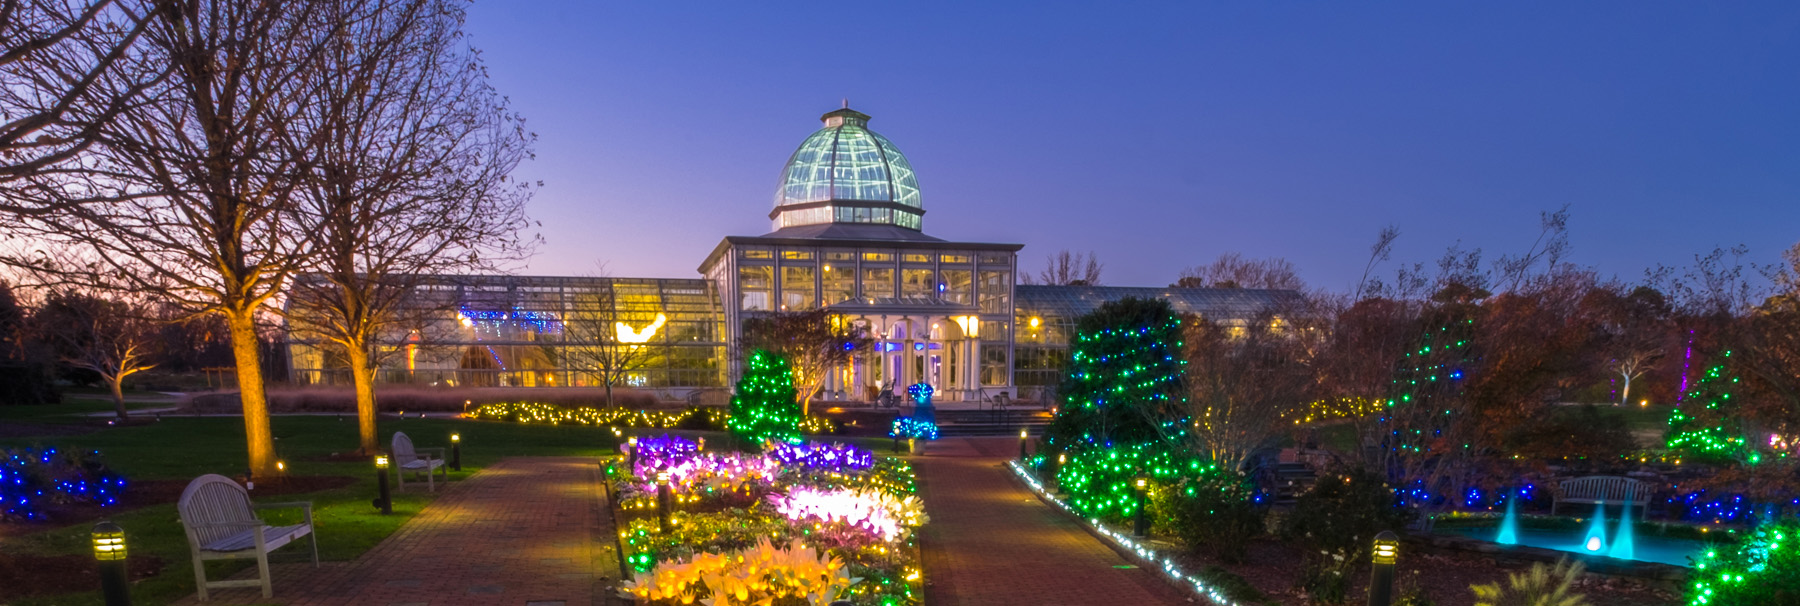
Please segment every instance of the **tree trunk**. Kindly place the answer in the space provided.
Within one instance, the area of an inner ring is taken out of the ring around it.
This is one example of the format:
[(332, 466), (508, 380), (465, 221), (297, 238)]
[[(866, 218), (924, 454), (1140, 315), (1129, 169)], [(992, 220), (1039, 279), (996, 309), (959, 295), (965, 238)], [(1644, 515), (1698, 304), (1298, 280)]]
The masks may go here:
[(1622, 389), (1620, 405), (1625, 406), (1629, 404), (1629, 393), (1632, 377), (1628, 374), (1623, 374), (1624, 380)]
[(269, 412), (267, 406), (266, 392), (260, 365), (259, 344), (254, 327), (253, 310), (226, 313), (228, 328), (230, 332), (248, 448), (248, 467), (253, 477), (274, 477), (276, 472)]
[(369, 455), (379, 451), (379, 443), (376, 424), (377, 412), (374, 390), (374, 373), (370, 363), (370, 357), (365, 346), (346, 347), (355, 394), (359, 436), (359, 453)]
[(609, 378), (604, 384), (606, 403), (607, 408), (612, 408), (616, 407), (613, 397), (613, 383), (614, 381)]
[(123, 375), (115, 375), (108, 377), (115, 408), (115, 412), (119, 421), (122, 423), (128, 420), (128, 415), (122, 393), (122, 387)]

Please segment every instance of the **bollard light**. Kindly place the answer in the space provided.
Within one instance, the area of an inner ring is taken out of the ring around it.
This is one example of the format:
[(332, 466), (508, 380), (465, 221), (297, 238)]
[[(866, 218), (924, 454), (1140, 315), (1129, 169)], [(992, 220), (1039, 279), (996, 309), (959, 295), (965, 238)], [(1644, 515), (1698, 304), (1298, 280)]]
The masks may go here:
[(276, 467), (278, 472), (285, 473), (285, 461), (276, 461)]
[(130, 606), (130, 602), (127, 562), (127, 551), (123, 528), (108, 520), (103, 520), (95, 525), (91, 530), (92, 543), (98, 566), (104, 602), (107, 606)]
[(669, 481), (671, 476), (666, 463), (660, 466), (656, 475), (658, 520), (660, 532), (666, 534), (670, 532), (670, 517), (673, 506), (672, 501), (672, 493)]
[(1399, 537), (1391, 531), (1383, 531), (1375, 536), (1372, 555), (1371, 578), (1367, 603), (1371, 606), (1387, 606), (1391, 605), (1394, 570), (1399, 550)]
[(451, 455), (450, 466), (453, 471), (461, 471), (460, 452), (460, 433), (453, 432), (450, 436), (451, 448)]
[(377, 471), (378, 485), (378, 497), (373, 501), (373, 505), (380, 510), (382, 514), (392, 514), (392, 508), (388, 474), (390, 463), (388, 455), (377, 453), (374, 458), (375, 467)]
[(629, 463), (634, 469), (638, 459), (638, 438), (635, 436), (630, 436), (627, 441), (628, 445)]
[(1024, 429), (1022, 428), (1019, 433), (1020, 439), (1020, 462), (1023, 463), (1027, 460), (1028, 429)]

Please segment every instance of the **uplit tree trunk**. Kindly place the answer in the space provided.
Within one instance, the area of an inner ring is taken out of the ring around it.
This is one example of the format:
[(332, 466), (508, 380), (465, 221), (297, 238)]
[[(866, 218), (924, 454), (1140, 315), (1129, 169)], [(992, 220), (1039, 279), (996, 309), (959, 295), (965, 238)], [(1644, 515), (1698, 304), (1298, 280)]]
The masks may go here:
[(276, 473), (275, 456), (257, 335), (252, 310), (237, 310), (226, 313), (227, 324), (230, 331), (248, 450), (248, 467), (253, 477), (273, 477)]
[(115, 413), (118, 420), (122, 422), (128, 420), (128, 415), (122, 392), (122, 382), (125, 376), (119, 375), (112, 375), (109, 379), (109, 384), (115, 407)]
[(376, 400), (374, 390), (374, 370), (366, 343), (357, 346), (347, 347), (347, 353), (356, 401), (359, 437), (359, 452), (366, 455), (380, 451), (376, 425), (377, 415)]

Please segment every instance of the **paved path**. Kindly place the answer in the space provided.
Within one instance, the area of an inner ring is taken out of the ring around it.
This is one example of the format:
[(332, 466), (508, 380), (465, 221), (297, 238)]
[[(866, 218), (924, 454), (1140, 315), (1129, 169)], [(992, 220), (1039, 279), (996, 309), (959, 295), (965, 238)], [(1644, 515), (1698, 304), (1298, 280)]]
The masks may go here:
[[(273, 600), (262, 600), (259, 589), (213, 589), (209, 602), (197, 602), (192, 595), (179, 605), (256, 604), (380, 606), (514, 605), (519, 606), (587, 606), (606, 603), (603, 575), (617, 568), (595, 459), (586, 458), (508, 458), (456, 484), (379, 545), (352, 562), (328, 563), (316, 569), (309, 564), (275, 564)], [(255, 578), (253, 568), (233, 578)]]
[(1084, 529), (1073, 518), (1043, 503), (1016, 481), (1002, 465), (1007, 458), (1017, 456), (1017, 438), (950, 438), (929, 445), (925, 456), (914, 459), (930, 522), (920, 530), (927, 577), (926, 604), (933, 606), (1033, 605), (1038, 606), (1127, 606), (1188, 603), (1187, 597), (1148, 571), (1127, 567), (1131, 564)]

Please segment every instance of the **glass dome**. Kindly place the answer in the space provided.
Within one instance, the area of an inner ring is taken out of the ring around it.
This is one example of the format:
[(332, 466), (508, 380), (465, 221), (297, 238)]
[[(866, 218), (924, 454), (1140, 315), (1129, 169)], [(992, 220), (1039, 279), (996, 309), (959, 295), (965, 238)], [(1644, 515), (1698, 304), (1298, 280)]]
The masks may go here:
[(845, 108), (821, 116), (825, 126), (807, 138), (786, 162), (772, 215), (775, 228), (828, 223), (857, 223), (894, 225), (917, 230), (923, 213), (916, 178), (910, 164), (892, 142), (867, 128), (868, 115)]

